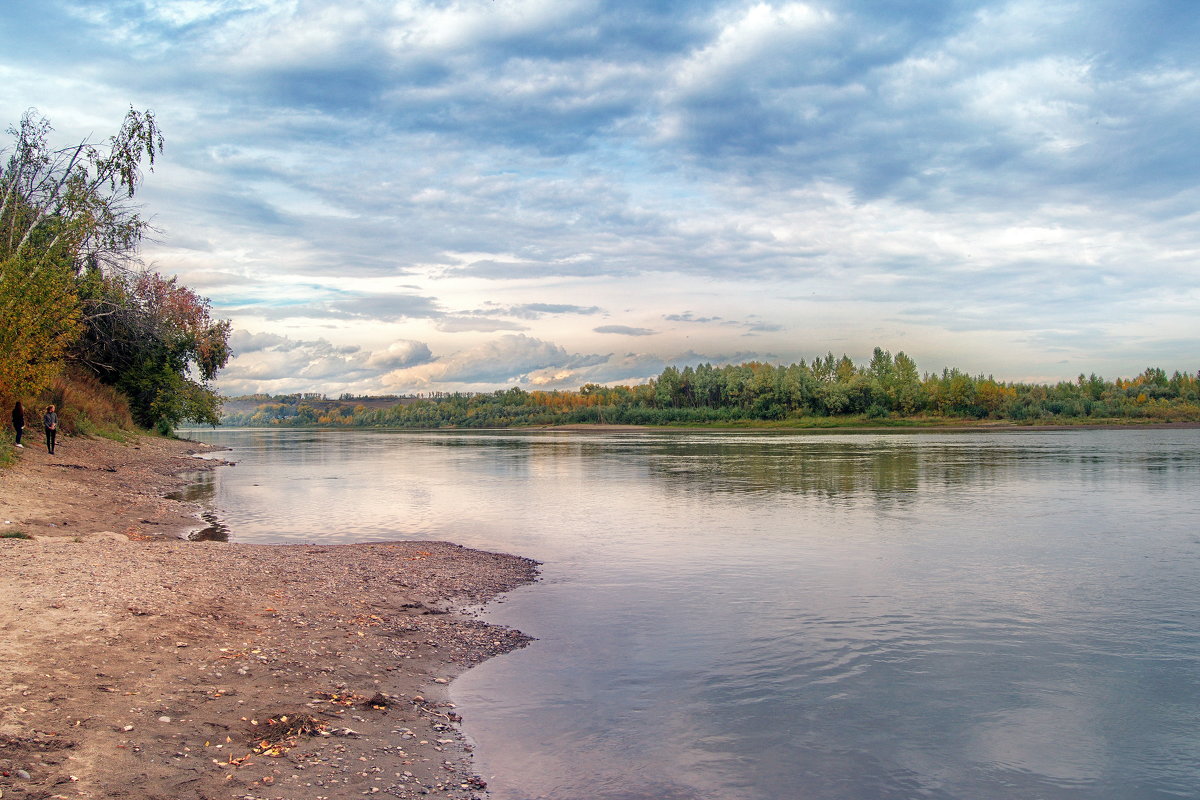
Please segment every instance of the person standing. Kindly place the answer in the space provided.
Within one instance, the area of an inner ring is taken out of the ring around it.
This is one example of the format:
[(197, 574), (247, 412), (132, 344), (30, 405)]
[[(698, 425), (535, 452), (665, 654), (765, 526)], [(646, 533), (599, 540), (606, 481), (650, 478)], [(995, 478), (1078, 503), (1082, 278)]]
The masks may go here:
[(22, 440), (24, 425), (24, 416), (23, 405), (18, 399), (13, 408), (11, 418), (13, 427), (15, 431), (15, 446), (19, 448), (23, 448), (21, 441)]
[(45, 430), (46, 438), (46, 442), (49, 454), (53, 456), (55, 446), (58, 418), (54, 405), (49, 405), (46, 409), (43, 418), (43, 423)]

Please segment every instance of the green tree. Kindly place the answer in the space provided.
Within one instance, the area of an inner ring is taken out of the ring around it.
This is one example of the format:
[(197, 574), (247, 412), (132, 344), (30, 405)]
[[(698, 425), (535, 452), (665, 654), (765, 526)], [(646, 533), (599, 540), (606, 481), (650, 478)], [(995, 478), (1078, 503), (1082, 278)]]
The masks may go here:
[(138, 424), (168, 432), (186, 420), (216, 425), (219, 421), (220, 398), (209, 384), (230, 358), (228, 321), (212, 320), (209, 301), (171, 279), (152, 272), (104, 278), (94, 289), (93, 300), (110, 310), (93, 318), (76, 348), (80, 358), (105, 382), (114, 385), (129, 396), (132, 413)]
[(907, 415), (913, 414), (923, 407), (923, 397), (918, 369), (915, 361), (900, 350), (894, 357), (894, 382), (892, 388), (892, 398), (893, 408)]
[(140, 181), (143, 157), (152, 165), (163, 143), (152, 113), (130, 110), (117, 134), (102, 144), (86, 140), (72, 147), (57, 150), (48, 145), (52, 126), (32, 109), (23, 116), (18, 126), (7, 129), (14, 142), (0, 168), (0, 378), (12, 394), (34, 394), (56, 373), (82, 325), (106, 311), (84, 302), (78, 285), (87, 273), (113, 272), (136, 265), (136, 248), (148, 226), (129, 204)]
[(81, 307), (75, 289), (72, 274), (60, 265), (46, 265), (37, 269), (36, 277), (29, 277), (34, 269), (25, 258), (12, 257), (0, 261), (0, 400), (5, 402), (24, 396), (35, 394), (59, 372), (65, 355), (79, 334)]
[(890, 352), (876, 346), (867, 371), (871, 380), (871, 388), (872, 400), (877, 406), (891, 411), (899, 406), (896, 402), (896, 367)]
[(15, 140), (0, 174), (0, 378), (16, 394), (33, 394), (47, 382), (67, 357), (87, 365), (101, 380), (127, 393), (136, 422), (168, 432), (183, 420), (218, 423), (219, 400), (209, 383), (229, 359), (229, 323), (212, 320), (208, 301), (174, 281), (144, 269), (137, 252), (149, 227), (131, 202), (141, 181), (143, 162), (151, 169), (164, 144), (152, 112), (129, 109), (118, 132), (104, 142), (83, 141), (69, 148), (53, 149), (49, 143), (52, 126), (31, 109), (10, 132)]

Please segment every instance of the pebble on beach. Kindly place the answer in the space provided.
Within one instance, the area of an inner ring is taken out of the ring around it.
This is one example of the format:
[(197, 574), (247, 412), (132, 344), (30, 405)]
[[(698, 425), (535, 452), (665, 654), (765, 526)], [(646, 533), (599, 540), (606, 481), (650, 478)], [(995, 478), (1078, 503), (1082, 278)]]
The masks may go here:
[[(24, 475), (25, 462), (0, 473), (0, 513), (19, 524), (49, 508), (72, 524), (57, 534), (46, 524), (34, 540), (0, 539), (0, 595), (18, 600), (0, 607), (0, 665), (7, 683), (0, 687), (0, 771), (21, 779), (24, 796), (211, 798), (314, 800), (373, 794), (401, 797), (479, 798), (483, 789), (457, 727), (461, 718), (445, 698), (446, 684), (467, 667), (526, 644), (529, 637), (455, 612), (536, 578), (535, 562), (436, 542), (301, 546), (188, 542), (164, 536), (155, 519), (186, 519), (195, 509), (162, 495), (180, 484), (168, 474), (196, 464), (185, 455), (196, 444), (144, 439), (139, 454), (109, 440), (73, 442), (70, 471), (30, 461), (44, 473)], [(65, 532), (125, 530), (118, 538)]]

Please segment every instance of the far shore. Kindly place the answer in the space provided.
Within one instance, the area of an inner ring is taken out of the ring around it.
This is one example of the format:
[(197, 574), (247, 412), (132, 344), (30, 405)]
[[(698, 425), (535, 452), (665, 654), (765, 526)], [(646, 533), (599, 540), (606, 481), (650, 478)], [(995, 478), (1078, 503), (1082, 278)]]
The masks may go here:
[(818, 426), (812, 425), (796, 425), (752, 422), (747, 424), (677, 425), (655, 426), (586, 423), (509, 428), (504, 430), (547, 430), (616, 432), (645, 430), (666, 431), (770, 432), (821, 433), (998, 432), (1093, 430), (1187, 429), (1200, 428), (1200, 422), (1115, 422), (1111, 421), (1064, 424), (1027, 424), (999, 421), (982, 420), (978, 421), (956, 421), (944, 424), (936, 423), (912, 423), (900, 421), (889, 424), (863, 424)]
[(396, 542), (354, 545), (263, 545), (193, 542), (179, 538), (204, 526), (194, 505), (165, 496), (186, 483), (179, 473), (219, 467), (221, 460), (193, 458), (208, 446), (144, 435), (128, 443), (74, 437), (61, 439), (55, 457), (30, 444), (0, 476), (0, 597), (0, 666), (7, 678), (0, 694), (0, 789), (5, 797), (314, 800), (359, 796), (482, 798), (486, 781), (476, 774), (445, 685), (469, 666), (529, 642), (522, 633), (482, 623), (462, 611), (536, 578), (536, 564), (528, 559), (471, 550), (443, 542)]
[(801, 433), (823, 434), (844, 433), (873, 433), (1046, 432), (1084, 430), (1200, 429), (1200, 422), (1182, 421), (1084, 421), (1069, 423), (1021, 423), (992, 420), (955, 420), (944, 423), (897, 420), (890, 422), (817, 425), (751, 421), (741, 424), (734, 423), (650, 425), (592, 423), (570, 423), (486, 428), (446, 426), (434, 428), (412, 427), (320, 425), (304, 426), (238, 426), (218, 427), (214, 430), (318, 430), (431, 432), (496, 431), (520, 432), (549, 431), (609, 433), (634, 432), (690, 432)]

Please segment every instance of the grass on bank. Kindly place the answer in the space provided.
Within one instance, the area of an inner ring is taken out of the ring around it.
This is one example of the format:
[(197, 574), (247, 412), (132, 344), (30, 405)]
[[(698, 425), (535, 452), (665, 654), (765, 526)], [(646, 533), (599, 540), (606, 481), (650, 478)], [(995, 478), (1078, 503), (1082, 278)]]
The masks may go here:
[[(114, 388), (103, 384), (93, 376), (81, 371), (71, 371), (60, 374), (39, 400), (34, 421), (40, 423), (41, 412), (47, 405), (54, 404), (58, 412), (60, 430), (70, 435), (98, 436), (122, 442), (128, 441), (137, 429), (133, 420), (128, 400)], [(26, 411), (27, 430), (30, 422), (30, 412)]]
[[(154, 435), (149, 432), (140, 430), (134, 423), (128, 401), (120, 392), (81, 370), (66, 370), (51, 382), (50, 386), (36, 397), (21, 397), (25, 416), (24, 444), (28, 447), (42, 444), (42, 414), (47, 406), (53, 404), (58, 412), (60, 433), (67, 436), (100, 437), (123, 443), (131, 441), (141, 435)], [(16, 460), (15, 436), (9, 418), (13, 406), (10, 401), (4, 405), (0, 438), (0, 468), (11, 466)]]

